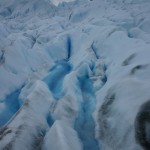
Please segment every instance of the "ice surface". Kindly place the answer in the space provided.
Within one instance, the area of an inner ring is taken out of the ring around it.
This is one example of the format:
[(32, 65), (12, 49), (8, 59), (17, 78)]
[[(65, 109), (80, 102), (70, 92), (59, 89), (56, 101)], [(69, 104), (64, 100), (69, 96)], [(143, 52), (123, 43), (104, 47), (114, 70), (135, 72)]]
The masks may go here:
[(59, 6), (57, 5), (62, 5), (62, 3), (67, 2), (71, 2), (76, 0), (50, 0), (54, 5)]
[(49, 127), (49, 122), (47, 119), (49, 115), (50, 117), (50, 112), (49, 110), (52, 105), (52, 101), (53, 101), (51, 94), (49, 91), (47, 86), (41, 81), (36, 81), (35, 83), (25, 86), (24, 90), (22, 91), (20, 96), (23, 100), (24, 104), (7, 124), (1, 128), (1, 133), (0, 149), (10, 148), (15, 150), (24, 149), (28, 149), (38, 148), (46, 131)]
[(39, 149), (46, 150), (50, 149), (55, 150), (141, 150), (150, 150), (150, 129), (149, 125), (150, 119), (150, 106), (149, 102), (150, 96), (149, 92), (150, 86), (150, 27), (150, 0), (78, 0), (74, 1), (48, 0), (22, 0), (18, 1), (0, 0), (0, 150), (6, 149), (15, 150), (32, 150)]
[(75, 130), (71, 127), (70, 126), (70, 125), (63, 121), (57, 120), (53, 125), (50, 130), (49, 130), (45, 136), (45, 137), (44, 141), (43, 146), (42, 148), (46, 150), (49, 150), (50, 148), (54, 150), (62, 149), (63, 150), (82, 150), (82, 146), (78, 138), (78, 136)]

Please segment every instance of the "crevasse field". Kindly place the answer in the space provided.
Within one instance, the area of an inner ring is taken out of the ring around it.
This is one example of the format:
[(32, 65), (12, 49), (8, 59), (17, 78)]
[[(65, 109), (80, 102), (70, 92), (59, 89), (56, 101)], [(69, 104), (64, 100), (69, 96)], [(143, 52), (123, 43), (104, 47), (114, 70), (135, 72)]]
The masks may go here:
[(150, 150), (150, 0), (79, 0), (66, 2), (43, 0), (0, 0), (0, 150)]

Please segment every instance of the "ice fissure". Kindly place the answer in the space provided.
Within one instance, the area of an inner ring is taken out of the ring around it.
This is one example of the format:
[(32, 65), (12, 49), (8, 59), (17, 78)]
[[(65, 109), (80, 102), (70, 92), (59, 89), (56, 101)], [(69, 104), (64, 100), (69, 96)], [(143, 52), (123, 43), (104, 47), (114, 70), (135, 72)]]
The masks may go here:
[(80, 105), (78, 115), (75, 122), (75, 129), (78, 133), (80, 140), (82, 141), (83, 147), (84, 150), (99, 150), (99, 146), (97, 141), (95, 138), (95, 125), (92, 114), (95, 108), (95, 102), (96, 104), (95, 98), (95, 94), (93, 90), (92, 83), (91, 79), (87, 76), (85, 74), (85, 76), (78, 78), (79, 82), (79, 86), (82, 94), (81, 98), (83, 99), (81, 100), (80, 101)]
[(55, 63), (57, 64), (53, 67), (52, 66), (52, 70), (50, 70), (49, 74), (43, 79), (48, 86), (53, 95), (55, 99), (60, 99), (63, 95), (62, 86), (64, 77), (71, 71), (71, 65), (65, 60), (59, 60)]
[(145, 0), (78, 0), (74, 1), (64, 0), (52, 1), (46, 0), (11, 0), (0, 0), (0, 150), (149, 150), (150, 148), (150, 77), (150, 19), (150, 0)]
[(6, 106), (1, 113), (0, 116), (1, 120), (0, 118), (0, 127), (1, 127), (7, 123), (11, 117), (13, 117), (14, 114), (18, 112), (17, 111), (21, 108), (22, 103), (21, 105), (19, 98), (19, 94), (21, 93), (21, 90), (23, 86), (21, 88), (13, 92), (5, 98), (2, 102), (4, 101), (4, 102)]

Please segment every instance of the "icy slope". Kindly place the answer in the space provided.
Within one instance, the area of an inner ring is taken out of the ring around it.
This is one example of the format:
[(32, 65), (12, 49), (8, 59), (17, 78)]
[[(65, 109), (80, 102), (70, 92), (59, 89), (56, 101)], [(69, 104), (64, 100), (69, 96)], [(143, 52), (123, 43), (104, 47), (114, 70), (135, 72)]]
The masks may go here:
[(149, 102), (150, 94), (150, 58), (150, 0), (99, 0), (87, 1), (79, 0), (67, 3), (66, 2), (60, 3), (57, 8), (52, 2), (45, 0), (12, 0), (11, 2), (7, 0), (0, 0), (0, 150), (33, 150), (37, 149), (48, 150), (116, 150), (150, 150), (150, 100)]

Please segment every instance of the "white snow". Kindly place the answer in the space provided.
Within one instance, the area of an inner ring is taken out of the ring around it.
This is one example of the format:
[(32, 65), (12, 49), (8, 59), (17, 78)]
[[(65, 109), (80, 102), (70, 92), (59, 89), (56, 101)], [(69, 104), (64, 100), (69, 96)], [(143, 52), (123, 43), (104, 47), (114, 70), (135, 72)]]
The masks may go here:
[(71, 2), (76, 0), (50, 0), (53, 4), (57, 6), (60, 5), (65, 2)]
[(78, 138), (78, 136), (75, 130), (71, 127), (70, 126), (70, 125), (63, 121), (59, 120), (55, 121), (55, 122), (51, 128), (47, 133), (44, 139), (43, 147), (42, 148), (46, 150), (52, 149), (55, 150), (61, 149), (64, 150), (82, 150), (82, 146)]

